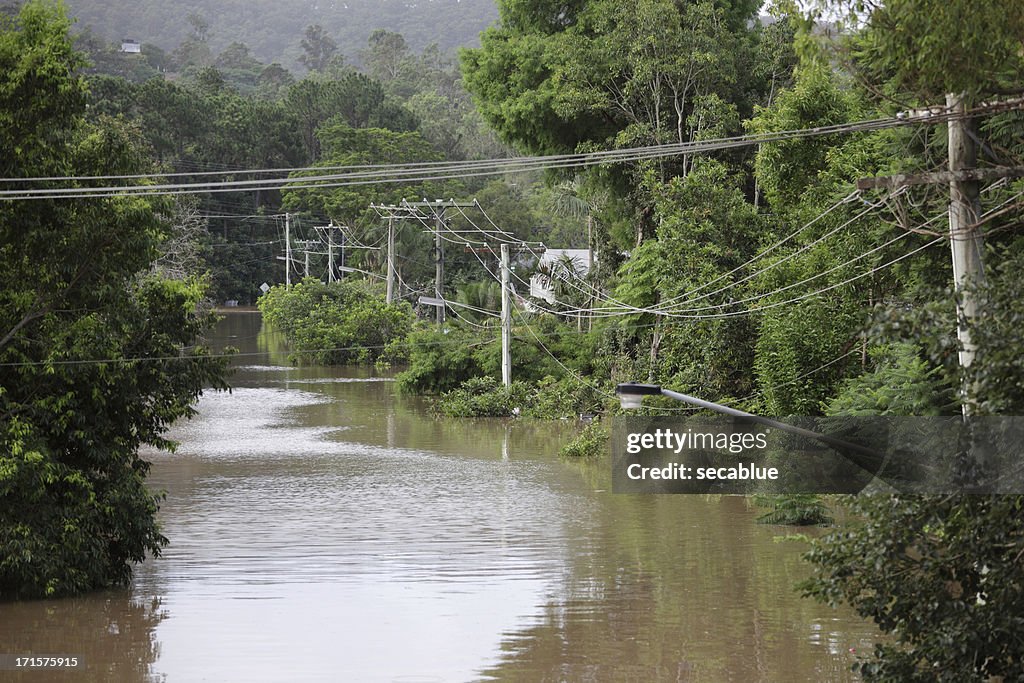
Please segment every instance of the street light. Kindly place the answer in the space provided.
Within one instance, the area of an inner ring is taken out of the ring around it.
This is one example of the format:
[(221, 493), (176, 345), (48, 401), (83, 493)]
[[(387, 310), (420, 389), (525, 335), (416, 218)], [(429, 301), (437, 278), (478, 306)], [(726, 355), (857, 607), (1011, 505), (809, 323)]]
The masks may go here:
[(661, 395), (661, 387), (655, 385), (634, 383), (630, 382), (617, 385), (616, 392), (618, 394), (622, 409), (627, 410), (634, 409), (638, 409), (642, 407), (642, 398), (646, 395)]

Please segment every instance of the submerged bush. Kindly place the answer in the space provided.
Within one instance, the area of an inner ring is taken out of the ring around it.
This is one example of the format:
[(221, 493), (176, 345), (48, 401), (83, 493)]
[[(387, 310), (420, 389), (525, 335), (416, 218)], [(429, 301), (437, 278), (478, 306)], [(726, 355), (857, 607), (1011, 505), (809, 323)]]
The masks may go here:
[(444, 393), (435, 405), (439, 413), (453, 417), (505, 417), (518, 416), (542, 419), (575, 418), (582, 414), (595, 414), (602, 410), (602, 396), (597, 389), (574, 378), (564, 378), (559, 381), (549, 375), (533, 385), (522, 381), (515, 381), (508, 387), (504, 387), (493, 376), (488, 376), (469, 378), (457, 388)]
[(408, 336), (406, 347), (409, 367), (396, 377), (398, 389), (405, 393), (434, 395), (454, 390), (467, 380), (484, 374), (474, 350), (484, 343), (475, 334), (457, 329), (442, 332), (432, 327), (416, 330)]
[(412, 328), (413, 314), (407, 302), (387, 304), (382, 293), (365, 281), (347, 280), (326, 284), (314, 279), (307, 279), (289, 288), (277, 285), (259, 300), (258, 305), (266, 321), (283, 332), (292, 350), (291, 359), (295, 362), (307, 362), (326, 365), (374, 362), (391, 345), (407, 336)]
[(801, 526), (824, 526), (833, 524), (833, 518), (829, 509), (820, 496), (813, 494), (781, 494), (783, 495), (767, 496), (760, 495), (755, 497), (755, 502), (758, 506), (770, 508), (768, 512), (760, 516), (757, 521), (763, 524)]
[(597, 414), (603, 411), (603, 396), (596, 388), (573, 377), (564, 377), (558, 380), (548, 375), (537, 383), (534, 396), (525, 411), (525, 416), (547, 419), (574, 418), (584, 414)]
[(585, 427), (576, 437), (560, 449), (559, 456), (569, 458), (595, 458), (607, 451), (609, 439), (609, 432), (598, 422), (592, 422)]
[(533, 391), (529, 385), (524, 382), (514, 382), (508, 387), (503, 386), (493, 377), (486, 376), (469, 379), (458, 388), (442, 395), (436, 404), (437, 411), (449, 417), (510, 417), (520, 414), (533, 397)]

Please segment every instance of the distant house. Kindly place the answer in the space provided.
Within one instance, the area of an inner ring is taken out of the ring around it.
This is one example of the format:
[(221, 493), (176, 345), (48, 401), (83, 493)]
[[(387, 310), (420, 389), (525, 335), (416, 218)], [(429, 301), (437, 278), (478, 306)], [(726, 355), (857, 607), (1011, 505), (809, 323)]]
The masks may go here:
[[(586, 277), (591, 265), (588, 261), (590, 252), (586, 249), (556, 249), (548, 248), (541, 257), (538, 266), (548, 271), (553, 277), (563, 279), (581, 279)], [(551, 304), (555, 302), (554, 288), (551, 282), (551, 277), (538, 273), (530, 277), (530, 296), (544, 300)]]
[(120, 52), (125, 53), (141, 53), (141, 46), (138, 41), (131, 39), (124, 39), (121, 44)]

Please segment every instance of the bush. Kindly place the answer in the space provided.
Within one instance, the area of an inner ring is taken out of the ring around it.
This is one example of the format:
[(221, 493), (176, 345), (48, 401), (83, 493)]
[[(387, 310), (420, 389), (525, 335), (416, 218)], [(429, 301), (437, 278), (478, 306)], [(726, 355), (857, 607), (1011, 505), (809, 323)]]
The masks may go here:
[(517, 380), (507, 389), (491, 376), (469, 378), (457, 388), (442, 395), (436, 405), (438, 412), (451, 417), (518, 416), (541, 419), (555, 419), (574, 418), (583, 413), (599, 413), (603, 408), (601, 394), (594, 388), (574, 378), (568, 377), (558, 380), (550, 375), (534, 385)]
[(813, 494), (784, 494), (775, 496), (766, 496), (760, 495), (755, 497), (755, 504), (764, 507), (770, 508), (770, 511), (760, 516), (757, 521), (764, 524), (800, 526), (820, 526), (831, 525), (834, 520), (827, 505), (822, 500), (820, 496)]
[(576, 437), (560, 449), (559, 456), (569, 458), (595, 458), (600, 456), (608, 450), (609, 434), (607, 430), (603, 428), (599, 422), (592, 422), (585, 427)]
[(397, 376), (397, 388), (404, 393), (435, 395), (454, 390), (464, 382), (483, 373), (475, 351), (481, 344), (490, 343), (480, 339), (477, 335), (456, 329), (443, 332), (431, 327), (412, 332), (407, 339), (409, 367)]
[(596, 414), (603, 410), (603, 397), (597, 389), (573, 377), (564, 377), (558, 380), (551, 376), (546, 376), (537, 383), (530, 401), (524, 412), (524, 416), (547, 419), (574, 418), (582, 414)]
[(862, 522), (836, 531), (816, 542), (808, 557), (816, 567), (815, 577), (803, 585), (806, 593), (830, 604), (847, 602), (863, 617), (870, 618), (892, 638), (876, 646), (873, 657), (858, 666), (866, 681), (1024, 681), (1024, 519), (1024, 496), (1007, 496), (867, 496), (854, 498), (851, 505)]
[(387, 305), (381, 293), (364, 281), (348, 280), (325, 284), (317, 280), (307, 279), (289, 289), (280, 285), (273, 288), (259, 300), (258, 305), (268, 323), (282, 330), (293, 351), (291, 355), (293, 362), (310, 362), (327, 365), (374, 362), (388, 347), (409, 334), (413, 320), (411, 308), (405, 302)]
[(508, 387), (501, 386), (495, 378), (488, 376), (469, 379), (457, 389), (446, 393), (437, 401), (436, 407), (439, 412), (449, 417), (511, 417), (519, 414), (524, 406), (530, 402), (533, 396), (533, 391), (529, 385), (524, 382), (514, 382)]

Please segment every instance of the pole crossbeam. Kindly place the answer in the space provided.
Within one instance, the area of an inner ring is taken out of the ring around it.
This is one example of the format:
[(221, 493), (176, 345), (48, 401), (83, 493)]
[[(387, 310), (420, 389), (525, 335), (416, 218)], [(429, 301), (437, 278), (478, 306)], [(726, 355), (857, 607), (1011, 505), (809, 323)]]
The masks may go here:
[(1006, 178), (1019, 178), (1024, 177), (1024, 167), (995, 167), (993, 168), (972, 168), (915, 174), (898, 174), (893, 176), (864, 178), (858, 180), (856, 184), (859, 190), (876, 189), (884, 189), (895, 190), (903, 187), (930, 184), (935, 184), (973, 182), (981, 182)]

